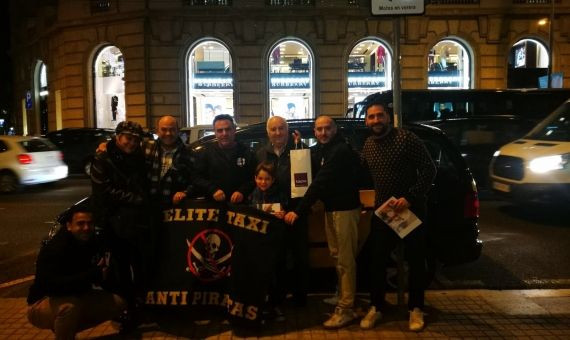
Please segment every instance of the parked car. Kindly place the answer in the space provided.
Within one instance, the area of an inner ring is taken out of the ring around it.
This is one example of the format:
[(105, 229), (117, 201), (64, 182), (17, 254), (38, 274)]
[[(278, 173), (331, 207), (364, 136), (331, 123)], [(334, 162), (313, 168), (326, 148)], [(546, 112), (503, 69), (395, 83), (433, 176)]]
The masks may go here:
[[(482, 243), (478, 238), (479, 203), (477, 189), (472, 175), (465, 161), (457, 149), (439, 128), (419, 124), (410, 124), (405, 127), (418, 135), (424, 142), (437, 166), (438, 172), (432, 189), (429, 194), (429, 215), (428, 219), (430, 247), (432, 263), (436, 259), (446, 265), (460, 264), (476, 260), (481, 255)], [(323, 209), (309, 216), (309, 238), (311, 247), (310, 258), (312, 267), (334, 266), (326, 245), (323, 222)], [(356, 150), (360, 150), (369, 133), (362, 119), (335, 119), (338, 127), (348, 141)], [(251, 147), (255, 151), (267, 142), (265, 122), (245, 127), (236, 132), (236, 139)], [(299, 130), (303, 138), (303, 142), (310, 146), (316, 143), (313, 132), (314, 120), (293, 120), (289, 122), (290, 130)], [(189, 145), (193, 153), (200, 153), (206, 144), (216, 142), (215, 136), (209, 136)], [(367, 236), (371, 214), (370, 212), (361, 220), (359, 233), (363, 240)]]
[(535, 201), (549, 202), (559, 204), (563, 207), (567, 207), (570, 202), (570, 99), (541, 122), (522, 138), (501, 147), (495, 154), (489, 168), (492, 187), (496, 193), (520, 203)]
[(425, 121), (421, 122), (424, 124), (435, 126), (445, 132), (446, 134), (459, 150), (466, 161), (474, 177), (479, 189), (488, 189), (489, 165), (496, 150), (501, 146), (517, 139), (525, 135), (534, 125), (533, 120), (511, 115), (500, 115), (496, 116), (488, 115), (477, 115), (468, 117)]
[(70, 172), (83, 173), (89, 174), (92, 161), (98, 145), (103, 142), (110, 141), (114, 134), (114, 130), (110, 129), (96, 128), (66, 128), (64, 129), (50, 132), (45, 136), (63, 152), (65, 162), (69, 167)]
[(184, 127), (180, 129), (180, 136), (185, 143), (188, 144), (192, 143), (197, 140), (205, 136), (214, 134), (212, 125), (197, 125), (192, 127)]
[(57, 181), (67, 177), (68, 173), (68, 168), (63, 161), (63, 154), (49, 140), (38, 137), (12, 136), (2, 136), (0, 138), (0, 192), (5, 193), (13, 192), (17, 190), (22, 186), (32, 185)]

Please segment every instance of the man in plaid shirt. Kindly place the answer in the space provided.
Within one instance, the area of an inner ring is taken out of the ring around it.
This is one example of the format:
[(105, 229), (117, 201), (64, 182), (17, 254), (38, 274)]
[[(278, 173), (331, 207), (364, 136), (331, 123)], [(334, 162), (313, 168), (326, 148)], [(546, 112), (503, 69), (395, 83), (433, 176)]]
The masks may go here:
[(162, 208), (173, 203), (178, 203), (188, 195), (191, 189), (191, 176), (192, 166), (190, 154), (183, 142), (179, 136), (179, 129), (177, 120), (172, 116), (167, 115), (160, 118), (157, 123), (157, 129), (158, 141), (150, 140), (143, 143), (143, 147), (150, 189), (151, 202), (158, 202)]

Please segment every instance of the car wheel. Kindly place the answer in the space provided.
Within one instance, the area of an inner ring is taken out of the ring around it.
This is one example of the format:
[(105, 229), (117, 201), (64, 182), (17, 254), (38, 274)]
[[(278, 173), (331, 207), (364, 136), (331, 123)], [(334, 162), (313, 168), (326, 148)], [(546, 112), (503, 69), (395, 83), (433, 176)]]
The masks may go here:
[(0, 174), (0, 193), (9, 193), (17, 191), (19, 187), (19, 182), (17, 177), (13, 174), (9, 172), (5, 172)]
[(92, 161), (93, 160), (89, 159), (84, 162), (83, 169), (85, 174), (90, 177)]

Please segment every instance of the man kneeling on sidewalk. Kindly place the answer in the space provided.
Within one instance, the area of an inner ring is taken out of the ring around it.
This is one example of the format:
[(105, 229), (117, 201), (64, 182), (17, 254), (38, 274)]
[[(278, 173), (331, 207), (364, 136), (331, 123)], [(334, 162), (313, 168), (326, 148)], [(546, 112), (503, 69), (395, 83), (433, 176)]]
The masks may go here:
[(120, 297), (104, 290), (93, 289), (93, 285), (99, 285), (107, 274), (107, 266), (96, 245), (92, 215), (88, 208), (77, 205), (71, 208), (65, 218), (64, 225), (46, 244), (41, 247), (36, 264), (36, 275), (34, 283), (30, 288), (28, 299), (29, 306), (27, 316), (31, 324), (42, 329), (51, 329), (55, 334), (56, 339), (74, 339), (77, 333), (119, 316), (125, 308), (126, 304)]

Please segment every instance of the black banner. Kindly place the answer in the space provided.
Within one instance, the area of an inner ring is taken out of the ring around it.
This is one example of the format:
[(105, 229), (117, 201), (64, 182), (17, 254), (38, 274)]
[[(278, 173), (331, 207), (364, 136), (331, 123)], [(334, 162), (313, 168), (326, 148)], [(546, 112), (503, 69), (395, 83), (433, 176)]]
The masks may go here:
[(150, 284), (146, 297), (146, 305), (163, 306), (193, 310), (200, 314), (210, 311), (227, 312), (235, 323), (247, 323), (259, 321), (267, 293), (273, 277), (276, 256), (282, 244), (285, 226), (282, 221), (266, 213), (251, 207), (220, 204), (207, 201), (188, 201), (163, 212), (161, 229), (157, 232), (158, 252), (154, 278)]

